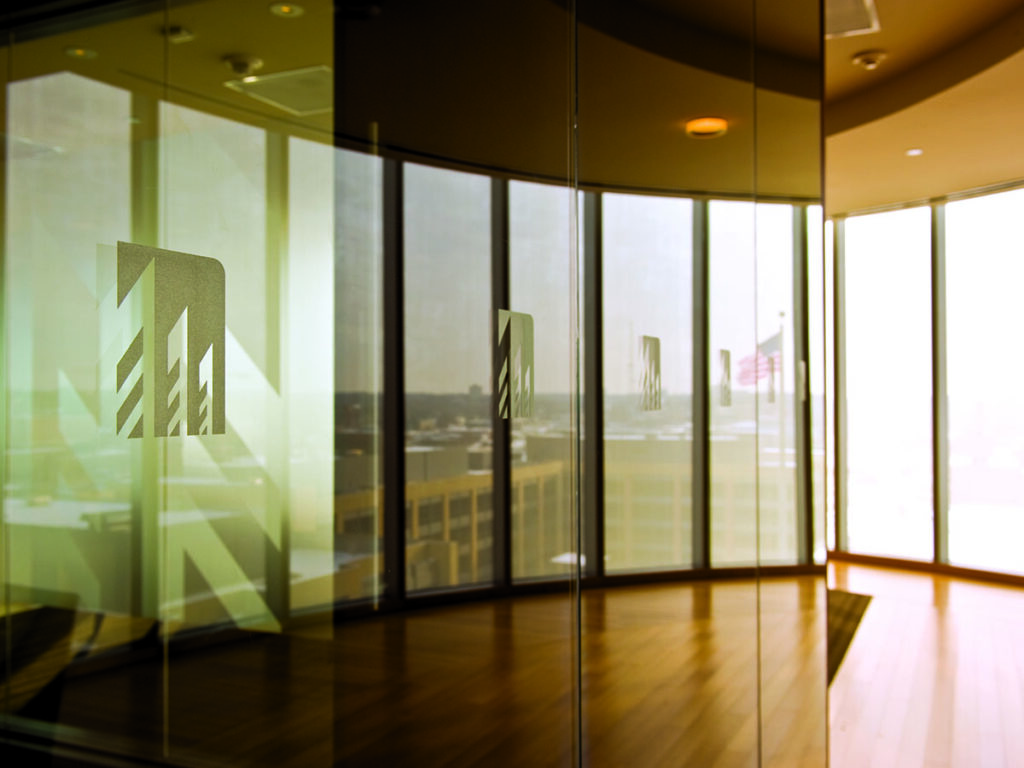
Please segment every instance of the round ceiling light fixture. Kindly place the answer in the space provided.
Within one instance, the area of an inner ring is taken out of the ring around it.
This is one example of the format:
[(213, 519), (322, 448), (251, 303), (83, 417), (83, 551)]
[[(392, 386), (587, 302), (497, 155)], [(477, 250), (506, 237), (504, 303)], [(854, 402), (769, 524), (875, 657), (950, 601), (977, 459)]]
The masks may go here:
[(906, 150), (905, 155), (909, 157), (918, 157), (923, 155), (923, 149), (919, 148), (911, 148)]
[(302, 7), (293, 3), (279, 2), (269, 6), (270, 13), (283, 18), (296, 18), (303, 15), (306, 10)]
[(872, 49), (859, 52), (852, 57), (851, 61), (853, 65), (861, 68), (867, 71), (874, 71), (888, 56), (887, 50), (879, 49)]
[(725, 135), (728, 129), (728, 121), (723, 118), (717, 117), (702, 117), (688, 120), (685, 125), (686, 135), (692, 138), (705, 139), (716, 138)]
[(65, 48), (65, 54), (70, 57), (81, 60), (97, 59), (98, 53), (94, 50), (76, 46)]

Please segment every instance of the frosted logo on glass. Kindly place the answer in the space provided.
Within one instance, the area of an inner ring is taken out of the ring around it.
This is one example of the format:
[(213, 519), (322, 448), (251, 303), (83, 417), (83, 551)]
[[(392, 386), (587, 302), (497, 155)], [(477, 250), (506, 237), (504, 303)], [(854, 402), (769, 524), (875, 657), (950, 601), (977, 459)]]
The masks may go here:
[(225, 434), (225, 272), (217, 259), (122, 242), (117, 246), (117, 305), (124, 311), (133, 311), (138, 330), (117, 365), (118, 410), (116, 420), (117, 433), (130, 437)]
[(640, 336), (641, 374), (640, 386), (641, 390), (641, 409), (645, 411), (655, 411), (661, 409), (660, 341), (658, 337)]
[(534, 334), (532, 315), (504, 310), (498, 310), (498, 390), (497, 399), (500, 418), (506, 419), (531, 416), (533, 409), (534, 379)]

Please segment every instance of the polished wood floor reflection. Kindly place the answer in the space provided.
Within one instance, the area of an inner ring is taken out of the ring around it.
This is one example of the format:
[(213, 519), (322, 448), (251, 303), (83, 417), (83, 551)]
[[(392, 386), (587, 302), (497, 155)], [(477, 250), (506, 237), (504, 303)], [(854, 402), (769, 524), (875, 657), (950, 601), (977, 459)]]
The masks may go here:
[(1024, 589), (941, 576), (834, 562), (830, 565), (831, 586), (873, 596), (830, 690), (830, 763), (833, 768), (878, 768), (916, 766), (927, 768), (1006, 768), (1024, 766)]
[(825, 598), (823, 577), (651, 585), (584, 592), (581, 636), (574, 632), (575, 612), (568, 593), (484, 602), (389, 615), (285, 635), (253, 635), (185, 653), (171, 653), (166, 677), (159, 657), (70, 678), (60, 706), (60, 722), (138, 753), (163, 754), (181, 762), (287, 766), (567, 766), (576, 746), (574, 664), (578, 657), (582, 671), (581, 724), (584, 765), (599, 767), (638, 766), (753, 766), (822, 767), (825, 753)]

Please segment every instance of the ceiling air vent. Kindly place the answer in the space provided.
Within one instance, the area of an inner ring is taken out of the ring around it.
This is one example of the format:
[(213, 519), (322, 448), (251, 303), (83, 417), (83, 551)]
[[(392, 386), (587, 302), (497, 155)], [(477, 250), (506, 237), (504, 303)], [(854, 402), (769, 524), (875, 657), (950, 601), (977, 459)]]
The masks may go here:
[(296, 116), (307, 116), (325, 113), (332, 111), (333, 101), (333, 74), (330, 67), (322, 65), (302, 69), (257, 76), (253, 75), (224, 83), (227, 87)]
[(880, 28), (878, 17), (874, 4), (874, 0), (825, 0), (825, 30), (827, 39), (877, 32)]

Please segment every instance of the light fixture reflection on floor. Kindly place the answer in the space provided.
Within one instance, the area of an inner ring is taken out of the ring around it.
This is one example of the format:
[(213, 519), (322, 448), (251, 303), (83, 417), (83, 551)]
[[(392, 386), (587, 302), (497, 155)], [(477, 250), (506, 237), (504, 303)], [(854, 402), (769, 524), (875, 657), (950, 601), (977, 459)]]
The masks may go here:
[(923, 155), (923, 149), (919, 148), (911, 148), (906, 150), (905, 154), (909, 157), (917, 157)]
[(686, 134), (692, 138), (706, 139), (719, 137), (725, 135), (728, 129), (728, 122), (724, 118), (716, 117), (703, 117), (690, 120), (686, 122), (685, 127)]

